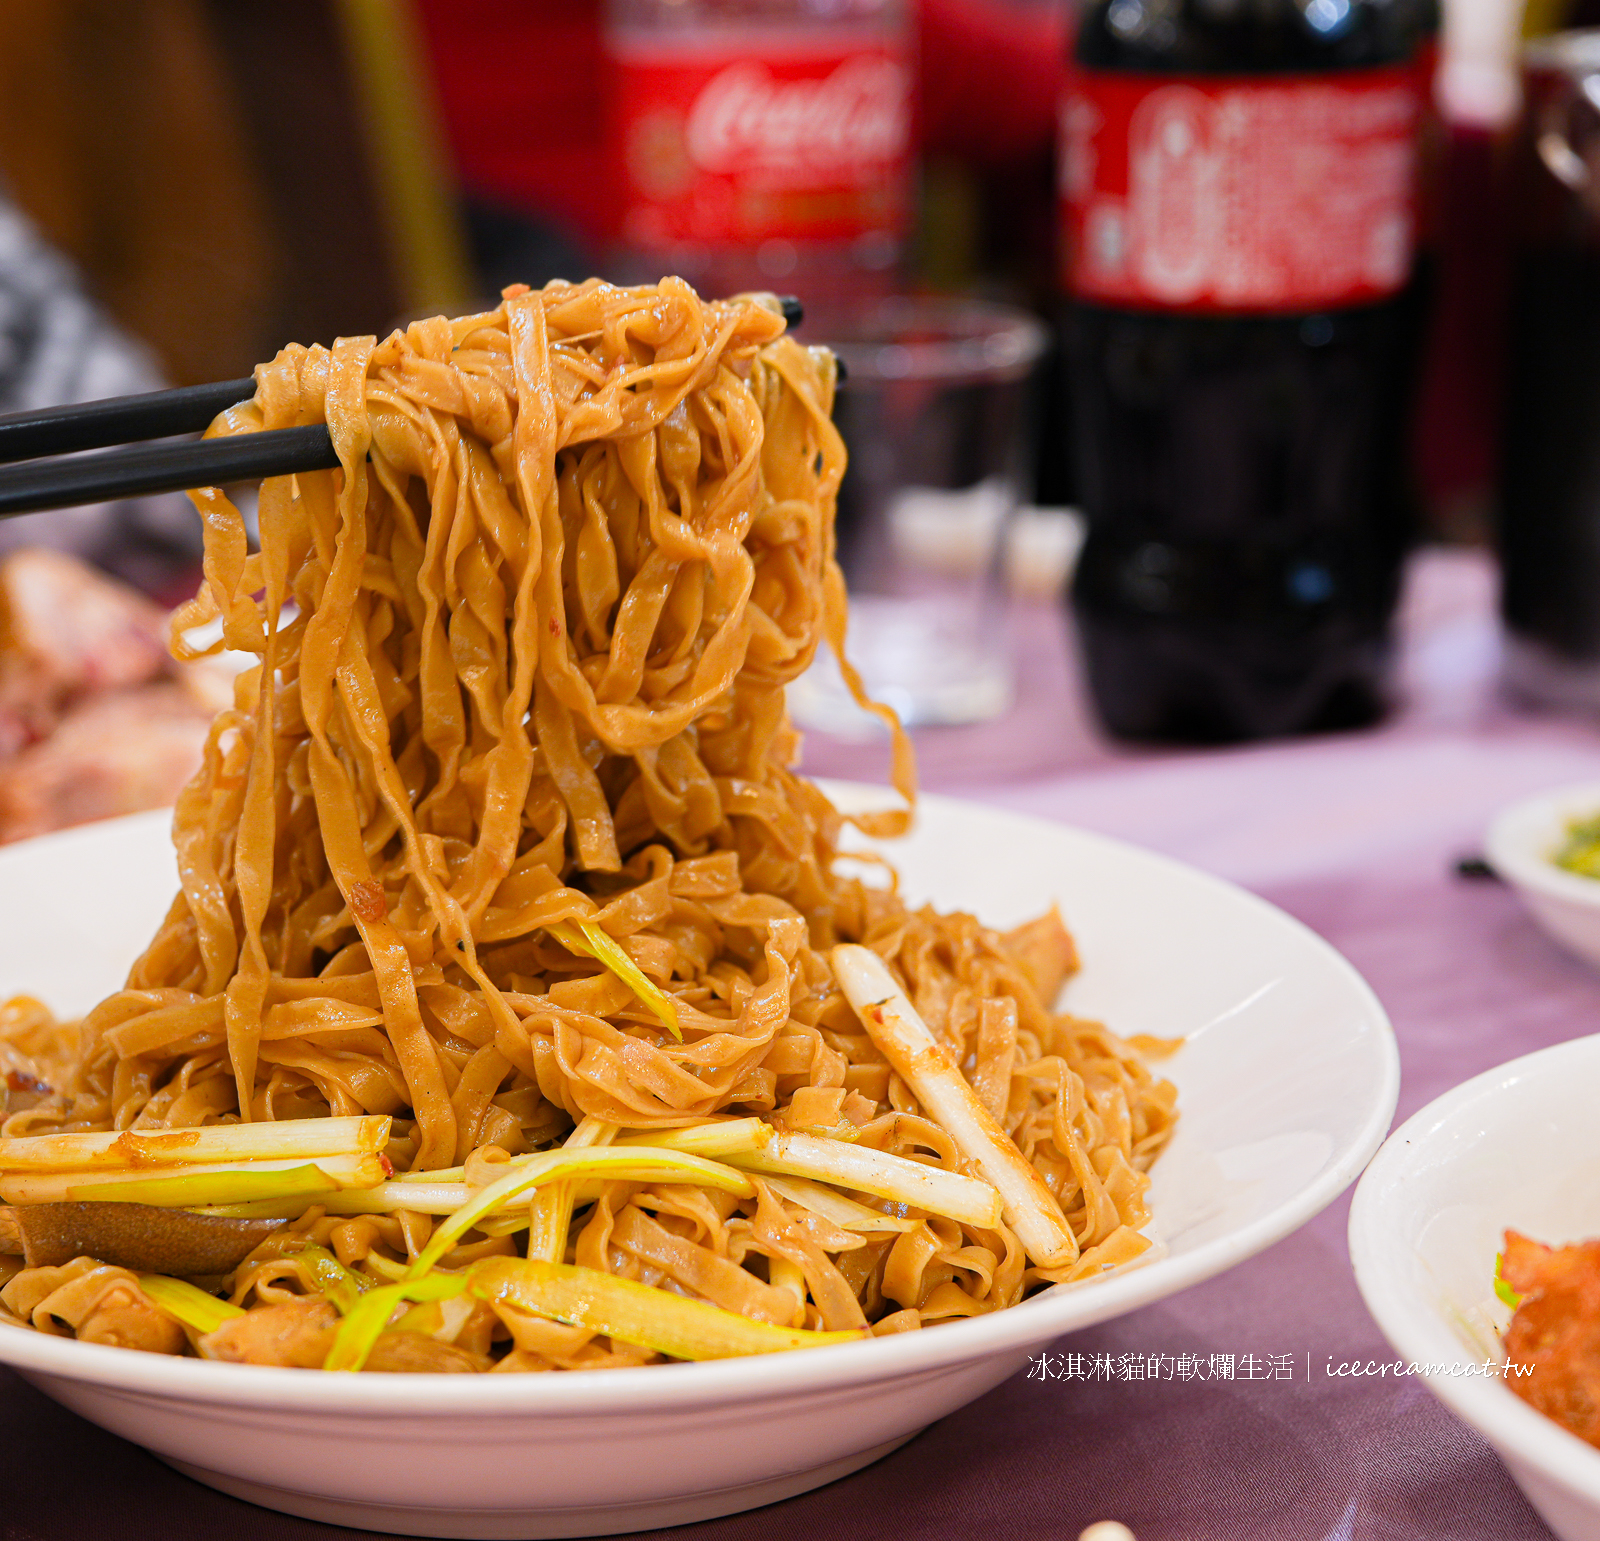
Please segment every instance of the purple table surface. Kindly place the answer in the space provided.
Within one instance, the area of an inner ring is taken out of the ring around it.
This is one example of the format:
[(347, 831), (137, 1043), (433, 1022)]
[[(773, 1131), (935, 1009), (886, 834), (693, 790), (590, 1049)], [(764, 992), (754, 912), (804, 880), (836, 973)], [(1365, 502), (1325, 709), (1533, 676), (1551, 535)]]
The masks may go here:
[[(1492, 570), (1478, 554), (1435, 551), (1413, 564), (1403, 616), (1402, 703), (1392, 720), (1372, 732), (1227, 751), (1132, 754), (1107, 747), (1088, 724), (1059, 617), (1042, 608), (1015, 617), (1024, 660), (1017, 707), (1001, 723), (922, 736), (925, 786), (1123, 837), (1241, 882), (1304, 921), (1341, 950), (1373, 985), (1394, 1020), (1403, 1062), (1400, 1119), (1467, 1077), (1528, 1051), (1600, 1029), (1600, 979), (1538, 933), (1503, 887), (1453, 875), (1499, 805), (1554, 784), (1600, 776), (1600, 725), (1519, 714), (1498, 699)], [(1440, 1407), (1422, 1383), (1331, 1377), (1341, 1361), (1393, 1358), (1360, 1303), (1345, 1250), (1348, 1195), (1296, 1234), (1219, 1279), (1058, 1344), (1050, 1378), (1021, 1374), (864, 1472), (770, 1508), (674, 1531), (680, 1541), (824, 1541), (867, 1534), (1071, 1539), (1094, 1519), (1121, 1519), (1144, 1541), (1416, 1541), (1529, 1541), (1550, 1536), (1484, 1442)], [(360, 1535), (249, 1507), (187, 1481), (135, 1447), (85, 1425), (6, 1373), (0, 1375), (0, 1443), (7, 1475), (0, 1511), (3, 1541), (229, 1536), (269, 1541)], [(880, 779), (881, 748), (811, 740), (809, 772)], [(1111, 1379), (1068, 1378), (1068, 1353), (1113, 1361)], [(1122, 1378), (1130, 1361), (1155, 1357), (1162, 1379)], [(1273, 1362), (1290, 1377), (1251, 1378)]]

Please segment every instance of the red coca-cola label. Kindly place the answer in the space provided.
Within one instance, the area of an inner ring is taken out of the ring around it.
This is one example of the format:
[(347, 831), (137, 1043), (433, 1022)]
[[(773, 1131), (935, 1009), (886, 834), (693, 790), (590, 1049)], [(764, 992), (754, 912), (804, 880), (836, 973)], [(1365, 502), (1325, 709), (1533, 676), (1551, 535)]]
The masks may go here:
[(1061, 200), (1066, 283), (1073, 294), (1094, 302), (1196, 312), (1280, 312), (1372, 302), (1395, 293), (1410, 277), (1414, 244), (1419, 89), (1415, 69), (1406, 65), (1317, 75), (1240, 78), (1180, 78), (1078, 69), (1070, 76), (1062, 113)]
[(755, 243), (770, 239), (848, 240), (878, 232), (897, 236), (905, 226), (910, 171), (911, 69), (903, 46), (879, 33), (821, 31), (797, 34), (759, 33), (673, 45), (627, 37), (615, 43), (619, 148), (625, 201), (621, 233), (635, 245), (660, 247), (683, 243)]

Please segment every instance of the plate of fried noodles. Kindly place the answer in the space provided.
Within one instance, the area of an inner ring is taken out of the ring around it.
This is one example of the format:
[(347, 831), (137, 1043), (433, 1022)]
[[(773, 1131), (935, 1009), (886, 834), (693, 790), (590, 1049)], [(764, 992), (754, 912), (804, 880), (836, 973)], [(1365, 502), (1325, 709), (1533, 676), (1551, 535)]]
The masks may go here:
[(0, 851), (0, 1358), (62, 1403), (213, 1486), (273, 1507), (347, 1525), (436, 1536), (581, 1536), (676, 1523), (769, 1503), (864, 1466), (1008, 1376), (1050, 1340), (1215, 1275), (1303, 1223), (1352, 1181), (1388, 1127), (1398, 1078), (1382, 1007), (1346, 962), (1292, 919), (1218, 880), (1104, 838), (916, 794), (911, 753), (890, 715), (893, 791), (808, 781), (783, 694), (824, 640), (849, 657), (832, 518), (845, 455), (831, 421), (835, 360), (792, 339), (770, 295), (711, 302), (672, 279), (632, 290), (593, 282), (510, 289), (493, 311), (279, 354), (213, 436), (326, 422), (341, 468), (263, 483), (258, 549), (222, 490), (193, 494), (206, 530), (205, 584), (172, 623), (177, 657), (213, 646), (252, 656), (175, 811), (107, 822)]

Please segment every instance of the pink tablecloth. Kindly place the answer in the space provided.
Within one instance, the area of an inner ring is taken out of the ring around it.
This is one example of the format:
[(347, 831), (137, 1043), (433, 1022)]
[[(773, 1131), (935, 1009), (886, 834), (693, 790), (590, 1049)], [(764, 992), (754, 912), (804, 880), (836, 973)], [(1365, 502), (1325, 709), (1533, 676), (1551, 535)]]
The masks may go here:
[[(1348, 956), (1377, 990), (1394, 1020), (1403, 1058), (1402, 1118), (1456, 1082), (1522, 1052), (1600, 1029), (1600, 979), (1546, 942), (1500, 886), (1455, 877), (1455, 858), (1475, 851), (1485, 820), (1503, 802), (1561, 781), (1600, 776), (1600, 727), (1515, 714), (1496, 698), (1491, 571), (1475, 555), (1438, 553), (1416, 564), (1406, 606), (1405, 704), (1392, 722), (1368, 734), (1204, 754), (1119, 754), (1095, 738), (1072, 683), (1059, 621), (1048, 611), (1018, 617), (1029, 656), (1018, 709), (1004, 725), (931, 737), (922, 747), (927, 785), (1134, 840), (1242, 882), (1310, 924)], [(1328, 1378), (1326, 1362), (1387, 1355), (1349, 1274), (1343, 1200), (1294, 1236), (1214, 1282), (1060, 1344), (1062, 1354), (1160, 1357), (1162, 1380), (1014, 1379), (865, 1472), (770, 1509), (673, 1532), (684, 1541), (824, 1541), (855, 1536), (1007, 1536), (1069, 1540), (1095, 1518), (1123, 1519), (1142, 1541), (1528, 1541), (1549, 1536), (1486, 1446), (1439, 1407), (1422, 1384)], [(6, 1478), (0, 1521), (4, 1541), (220, 1536), (279, 1541), (358, 1535), (260, 1511), (189, 1483), (141, 1452), (81, 1423), (7, 1375), (0, 1378), (0, 1442)], [(881, 763), (880, 751), (815, 742), (808, 755), (813, 772), (863, 775)], [(1293, 1379), (1246, 1379), (1247, 1357), (1292, 1356)], [(1179, 1378), (1184, 1354), (1216, 1373)]]

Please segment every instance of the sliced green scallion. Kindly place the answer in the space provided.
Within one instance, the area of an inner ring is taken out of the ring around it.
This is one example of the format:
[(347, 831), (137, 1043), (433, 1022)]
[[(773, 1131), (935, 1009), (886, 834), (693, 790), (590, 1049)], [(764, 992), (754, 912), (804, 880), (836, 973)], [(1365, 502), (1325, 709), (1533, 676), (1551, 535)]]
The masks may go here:
[(408, 1279), (367, 1290), (342, 1319), (323, 1365), (324, 1370), (355, 1372), (362, 1368), (396, 1308), (403, 1304), (447, 1299), (459, 1294), (467, 1287), (468, 1277), (465, 1273), (433, 1273), (425, 1277)]
[(1504, 1252), (1496, 1253), (1493, 1281), (1494, 1293), (1499, 1300), (1513, 1310), (1518, 1308), (1522, 1298), (1503, 1276)]

